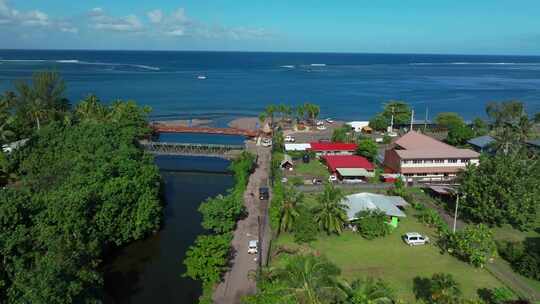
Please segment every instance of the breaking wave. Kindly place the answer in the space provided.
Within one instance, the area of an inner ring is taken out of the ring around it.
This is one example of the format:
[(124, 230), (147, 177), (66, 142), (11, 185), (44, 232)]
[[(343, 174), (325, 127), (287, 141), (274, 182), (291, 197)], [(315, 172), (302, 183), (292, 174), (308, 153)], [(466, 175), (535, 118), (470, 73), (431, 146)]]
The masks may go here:
[(443, 63), (445, 62), (437, 63), (432, 63), (428, 62), (424, 63), (423, 62), (419, 62), (417, 63), (410, 63), (410, 65), (540, 65), (540, 62), (519, 63), (517, 62), (453, 62)]
[(94, 62), (82, 61), (75, 59), (50, 60), (40, 59), (0, 59), (0, 62), (13, 63), (18, 63), (16, 62), (22, 63), (26, 62), (31, 63), (39, 63), (50, 62), (64, 64), (70, 64), (93, 65), (104, 66), (117, 67), (128, 67), (146, 70), (159, 71), (160, 69), (159, 67), (137, 64), (110, 63), (102, 62)]

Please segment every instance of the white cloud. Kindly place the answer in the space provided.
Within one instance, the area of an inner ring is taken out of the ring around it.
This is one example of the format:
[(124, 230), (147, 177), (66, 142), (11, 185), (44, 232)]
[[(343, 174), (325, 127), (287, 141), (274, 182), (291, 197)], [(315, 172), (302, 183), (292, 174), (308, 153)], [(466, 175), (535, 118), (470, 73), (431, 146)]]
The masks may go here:
[(184, 8), (179, 8), (174, 11), (173, 12), (171, 16), (172, 16), (172, 18), (173, 22), (177, 22), (184, 23), (188, 21), (188, 19), (186, 15), (185, 10)]
[(161, 10), (157, 9), (155, 10), (149, 11), (147, 14), (148, 17), (152, 23), (161, 23), (161, 22), (163, 18), (163, 14)]
[(180, 28), (178, 28), (167, 32), (166, 34), (170, 35), (171, 36), (184, 36), (185, 34), (184, 29)]
[(90, 21), (93, 23), (89, 26), (95, 29), (108, 31), (127, 32), (138, 32), (142, 31), (144, 27), (142, 23), (136, 15), (129, 15), (122, 17), (115, 17), (107, 15), (102, 8), (95, 8), (89, 11)]
[[(72, 25), (68, 22), (50, 18), (46, 13), (36, 9), (28, 11), (22, 12), (19, 11), (10, 7), (7, 0), (0, 0), (0, 25), (24, 26), (57, 30), (62, 32), (77, 33), (79, 29)], [(69, 28), (69, 31), (64, 30)]]

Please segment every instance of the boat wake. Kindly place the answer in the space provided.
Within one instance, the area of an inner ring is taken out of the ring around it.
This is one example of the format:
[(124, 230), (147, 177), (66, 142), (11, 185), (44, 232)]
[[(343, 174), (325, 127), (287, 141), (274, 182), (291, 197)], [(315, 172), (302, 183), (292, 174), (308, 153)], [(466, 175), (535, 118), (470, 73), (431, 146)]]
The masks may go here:
[(145, 70), (157, 71), (161, 68), (152, 66), (137, 64), (117, 63), (95, 62), (83, 61), (75, 59), (52, 60), (42, 59), (0, 59), (0, 62), (5, 63), (50, 63), (69, 64), (92, 65), (100, 66), (117, 67), (127, 67)]

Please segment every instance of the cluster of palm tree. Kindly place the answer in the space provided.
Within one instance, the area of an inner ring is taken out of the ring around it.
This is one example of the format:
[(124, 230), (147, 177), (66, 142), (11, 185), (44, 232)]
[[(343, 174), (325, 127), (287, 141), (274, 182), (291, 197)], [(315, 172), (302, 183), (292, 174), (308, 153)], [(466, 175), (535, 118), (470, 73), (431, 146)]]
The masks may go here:
[(276, 121), (275, 118), (278, 118), (278, 123), (282, 124), (285, 122), (290, 122), (294, 118), (297, 122), (308, 121), (313, 124), (319, 116), (320, 112), (320, 106), (310, 103), (306, 103), (294, 107), (284, 104), (273, 105), (273, 104), (267, 106), (264, 111), (259, 114), (259, 121), (263, 124), (268, 118), (270, 121), (270, 125), (273, 127)]
[(394, 296), (392, 291), (383, 281), (370, 279), (356, 280), (350, 283), (340, 279), (340, 269), (324, 257), (312, 255), (294, 255), (288, 257), (281, 268), (271, 268), (263, 270), (259, 278), (261, 289), (253, 302), (260, 303), (287, 303), (320, 304), (342, 303), (347, 304), (394, 304)]
[(343, 202), (345, 196), (341, 189), (334, 187), (334, 184), (327, 183), (324, 188), (323, 192), (318, 195), (317, 198), (318, 205), (314, 208), (315, 220), (319, 225), (320, 229), (324, 231), (328, 234), (334, 233), (339, 234), (343, 231), (344, 226), (347, 221), (347, 206)]
[(529, 138), (533, 125), (533, 121), (529, 119), (522, 102), (518, 101), (508, 101), (504, 102), (489, 102), (486, 107), (486, 112), (490, 120), (495, 140), (495, 150), (500, 151), (506, 155), (513, 151), (516, 151), (520, 149), (525, 141)]

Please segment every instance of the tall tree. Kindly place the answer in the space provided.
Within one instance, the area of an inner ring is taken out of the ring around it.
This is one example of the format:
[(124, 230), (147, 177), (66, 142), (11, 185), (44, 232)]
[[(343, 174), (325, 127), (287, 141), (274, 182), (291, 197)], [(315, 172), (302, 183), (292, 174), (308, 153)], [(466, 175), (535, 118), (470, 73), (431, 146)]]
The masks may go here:
[(394, 116), (394, 124), (406, 124), (410, 122), (411, 116), (411, 110), (410, 106), (406, 102), (402, 101), (390, 100), (384, 106), (383, 112), (380, 114), (385, 117), (389, 126), (392, 115)]
[(314, 211), (315, 217), (315, 221), (319, 224), (320, 228), (328, 233), (334, 233), (341, 234), (343, 227), (347, 220), (346, 209), (347, 211), (347, 206), (342, 203), (345, 196), (341, 190), (328, 183), (325, 185), (324, 190), (317, 198), (318, 204)]
[(345, 303), (356, 304), (394, 304), (394, 295), (392, 291), (384, 281), (380, 280), (375, 280), (371, 278), (365, 278), (367, 279), (357, 280), (353, 281), (351, 284), (343, 283), (342, 288), (347, 294), (348, 301)]
[(525, 113), (523, 104), (521, 101), (513, 100), (514, 101), (494, 102), (489, 102), (486, 106), (486, 113), (490, 119), (495, 128), (501, 127), (505, 124), (516, 124), (519, 120)]
[(378, 152), (378, 146), (376, 142), (371, 138), (364, 138), (366, 139), (362, 139), (358, 142), (358, 146), (356, 152), (357, 154), (366, 158), (371, 161), (374, 161), (377, 156)]
[(338, 286), (337, 281), (337, 277), (340, 273), (340, 269), (324, 258), (311, 255), (295, 255), (288, 258), (284, 267), (276, 270), (275, 274), (275, 278), (283, 283), (285, 287), (284, 292), (284, 298), (294, 297), (299, 303), (312, 304), (337, 303), (339, 299), (345, 296)]
[(101, 102), (97, 96), (93, 95), (89, 95), (83, 100), (75, 107), (75, 113), (79, 119), (84, 120), (88, 120), (98, 122), (107, 120), (108, 114), (108, 109)]
[(458, 114), (454, 112), (443, 112), (441, 113), (440, 113), (436, 116), (435, 121), (438, 125), (446, 128), (449, 129), (456, 127), (460, 127), (464, 125), (465, 125), (465, 123), (462, 117)]
[(299, 215), (298, 209), (298, 205), (302, 203), (303, 199), (303, 194), (295, 190), (295, 188), (291, 186), (285, 186), (283, 200), (280, 212), (280, 232), (285, 231), (290, 231)]
[(430, 287), (431, 299), (432, 303), (441, 304), (457, 304), (461, 303), (461, 291), (458, 284), (450, 274), (441, 273), (437, 273), (432, 276), (431, 281)]

